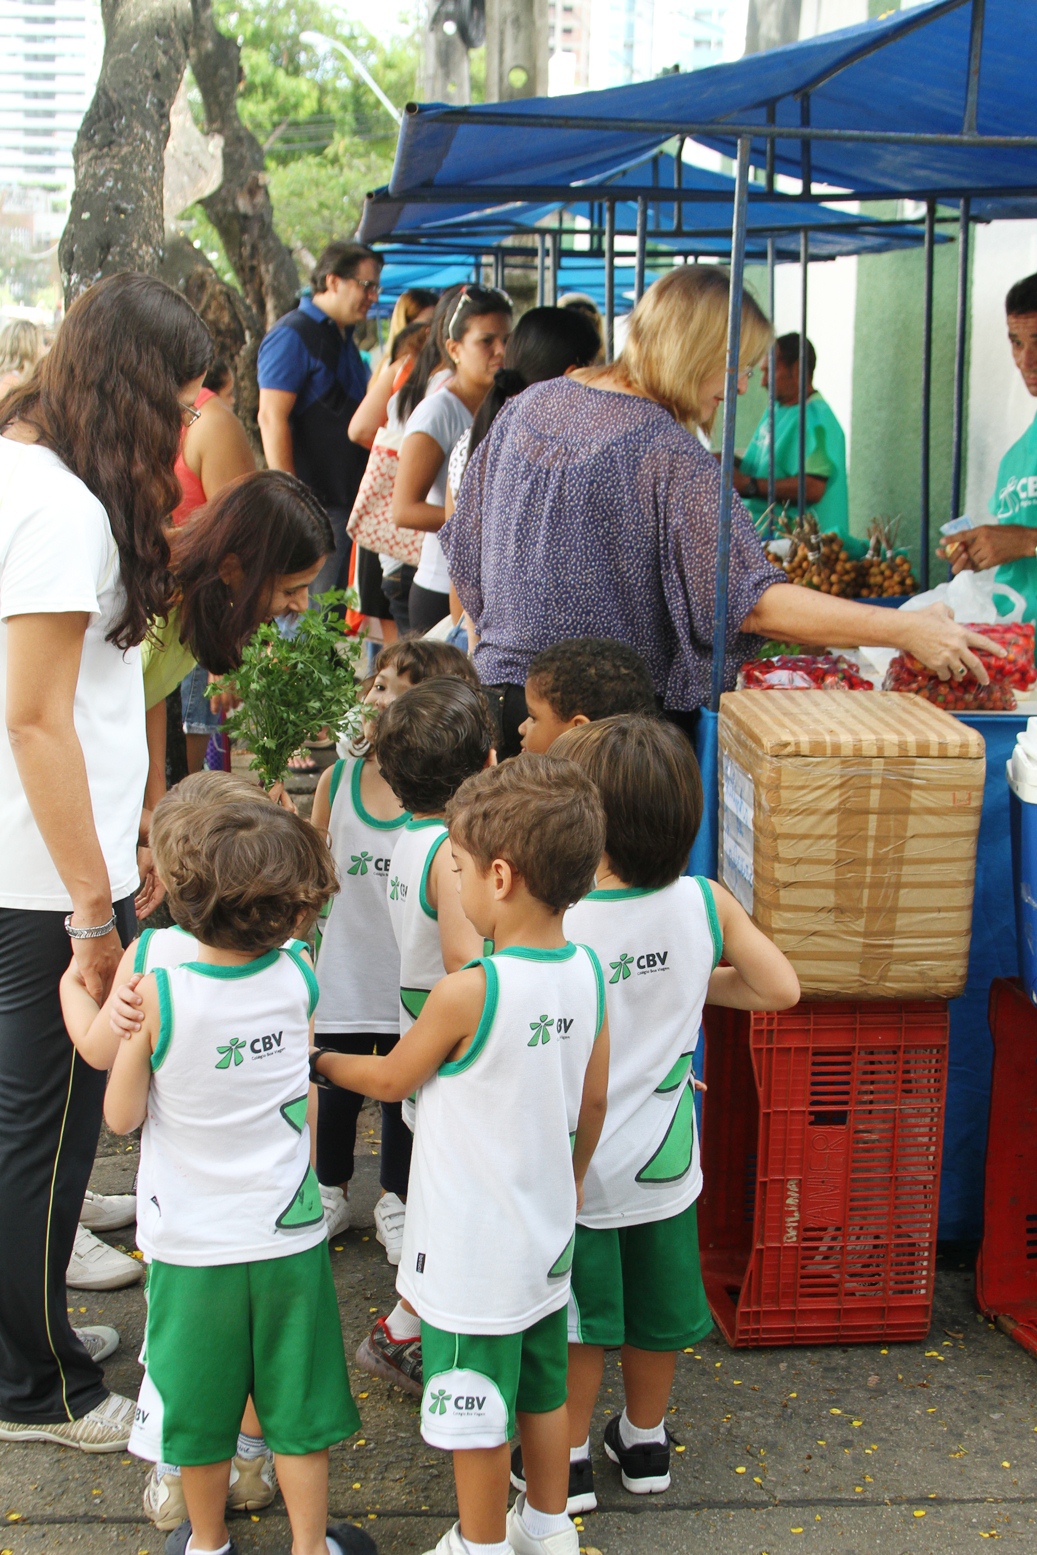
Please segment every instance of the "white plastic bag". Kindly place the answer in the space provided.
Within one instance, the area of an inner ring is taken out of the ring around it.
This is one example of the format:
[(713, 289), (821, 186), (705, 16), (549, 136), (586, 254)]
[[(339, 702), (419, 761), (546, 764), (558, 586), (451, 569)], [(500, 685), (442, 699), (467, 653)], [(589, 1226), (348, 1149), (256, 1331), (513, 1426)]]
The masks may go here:
[[(938, 603), (947, 604), (957, 622), (973, 624), (1016, 623), (1022, 621), (1026, 606), (1024, 597), (1008, 585), (996, 581), (996, 567), (982, 571), (965, 570), (955, 575), (950, 581), (909, 599), (899, 609), (916, 611)], [(1008, 613), (999, 613), (995, 600), (996, 596), (1002, 596), (1012, 604)]]

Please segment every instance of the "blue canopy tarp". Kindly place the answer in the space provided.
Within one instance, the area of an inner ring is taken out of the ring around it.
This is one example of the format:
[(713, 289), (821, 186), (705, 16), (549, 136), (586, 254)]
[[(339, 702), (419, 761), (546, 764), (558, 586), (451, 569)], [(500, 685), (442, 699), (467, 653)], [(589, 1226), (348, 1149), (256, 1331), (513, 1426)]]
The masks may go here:
[[(1037, 195), (1037, 28), (1032, 7), (1017, 0), (988, 0), (976, 13), (982, 39), (977, 88), (970, 97), (970, 44), (975, 0), (936, 0), (885, 18), (693, 72), (603, 91), (458, 108), (411, 104), (404, 118), (388, 193), (395, 199), (472, 201), (478, 192), (507, 199), (550, 197), (550, 186), (591, 181), (605, 186), (680, 132), (733, 157), (738, 126), (802, 126), (804, 93), (809, 97), (810, 130), (844, 138), (810, 140), (810, 170), (813, 181), (871, 196)], [(778, 138), (774, 150), (776, 172), (801, 176), (800, 141)], [(984, 137), (1030, 137), (1032, 145), (984, 144)], [(766, 162), (766, 141), (756, 136), (750, 155), (756, 166)], [(976, 198), (972, 214), (981, 217), (1006, 213)]]
[[(384, 189), (367, 197), (358, 233), (361, 242), (442, 237), (491, 245), (512, 234), (531, 234), (563, 209), (579, 223), (600, 229), (603, 220), (601, 203), (593, 184), (567, 190), (568, 198), (549, 202), (474, 203), (448, 207), (416, 201), (397, 201)], [(730, 251), (734, 180), (682, 161), (679, 170), (682, 190), (698, 192), (702, 199), (677, 205), (674, 199), (675, 159), (671, 153), (661, 153), (610, 180), (612, 189), (647, 186), (653, 191), (648, 201), (647, 243), (670, 251), (726, 257)], [(768, 237), (774, 237), (778, 261), (799, 261), (799, 232), (809, 229), (811, 257), (819, 259), (912, 246), (922, 241), (919, 229), (904, 222), (884, 222), (809, 200), (786, 197), (760, 197), (749, 204), (747, 254), (750, 259), (766, 259)], [(615, 203), (616, 236), (634, 236), (637, 223), (637, 202), (620, 198)], [(564, 229), (570, 241), (574, 229)]]

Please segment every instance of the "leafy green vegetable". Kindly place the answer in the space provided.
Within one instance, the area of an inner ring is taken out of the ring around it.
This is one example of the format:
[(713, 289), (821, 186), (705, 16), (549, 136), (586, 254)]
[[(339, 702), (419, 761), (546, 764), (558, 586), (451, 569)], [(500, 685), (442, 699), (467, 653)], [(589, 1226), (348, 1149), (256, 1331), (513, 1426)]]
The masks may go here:
[(251, 765), (267, 788), (284, 779), (290, 758), (306, 739), (316, 737), (325, 726), (335, 731), (344, 730), (359, 703), (357, 665), (362, 649), (362, 638), (347, 636), (334, 608), (357, 602), (343, 591), (331, 591), (315, 598), (311, 607), (299, 616), (296, 636), (284, 638), (273, 623), (261, 625), (243, 651), (240, 668), (210, 687), (210, 693), (231, 692), (242, 701), (224, 724), (231, 737), (246, 744), (252, 753)]

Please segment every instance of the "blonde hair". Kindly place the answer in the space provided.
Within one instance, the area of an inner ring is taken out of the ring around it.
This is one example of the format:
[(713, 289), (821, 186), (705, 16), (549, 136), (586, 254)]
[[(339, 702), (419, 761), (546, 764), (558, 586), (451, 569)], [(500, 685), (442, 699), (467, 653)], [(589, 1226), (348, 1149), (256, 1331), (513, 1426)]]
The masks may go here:
[(385, 359), (391, 361), (394, 343), (399, 333), (413, 322), (421, 312), (435, 304), (427, 299), (436, 295), (422, 288), (408, 288), (401, 293), (394, 306), (388, 325), (385, 353)]
[(42, 331), (32, 321), (16, 319), (10, 322), (0, 330), (0, 373), (17, 372), (25, 377), (44, 354), (44, 339)]
[[(613, 367), (596, 371), (615, 373), (631, 387), (661, 404), (682, 424), (696, 424), (710, 431), (717, 407), (701, 403), (704, 382), (723, 370), (726, 357), (730, 278), (726, 268), (712, 265), (679, 266), (648, 288), (630, 318), (625, 345)], [(773, 328), (749, 291), (743, 292), (740, 363), (751, 367), (763, 358), (773, 336)]]

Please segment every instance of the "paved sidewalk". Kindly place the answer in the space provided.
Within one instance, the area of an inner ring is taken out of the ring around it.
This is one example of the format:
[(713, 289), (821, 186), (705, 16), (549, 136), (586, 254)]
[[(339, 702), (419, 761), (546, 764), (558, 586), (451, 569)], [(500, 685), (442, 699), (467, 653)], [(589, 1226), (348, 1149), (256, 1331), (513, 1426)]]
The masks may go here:
[[(1037, 1550), (1037, 1369), (1032, 1359), (974, 1312), (971, 1271), (945, 1259), (939, 1273), (933, 1326), (927, 1343), (904, 1345), (732, 1352), (715, 1336), (681, 1359), (670, 1423), (682, 1449), (674, 1453), (672, 1491), (641, 1502), (627, 1495), (598, 1447), (605, 1414), (622, 1406), (617, 1367), (609, 1364), (602, 1412), (594, 1431), (600, 1512), (584, 1518), (581, 1544), (604, 1555), (667, 1555), (699, 1550), (718, 1555), (937, 1555), (986, 1550), (992, 1538), (1019, 1552)], [(126, 1455), (88, 1456), (55, 1446), (0, 1447), (0, 1555), (161, 1555), (163, 1540), (140, 1514), (140, 1495), (146, 1468)], [(334, 1513), (366, 1524), (384, 1555), (424, 1555), (455, 1516), (450, 1462), (419, 1439), (416, 1402), (353, 1368), (352, 1378), (363, 1421), (363, 1435), (331, 1452), (331, 1502)], [(332, 1256), (350, 1357), (374, 1314), (393, 1303), (393, 1279), (370, 1221), (377, 1189), (377, 1115), (371, 1108), (362, 1114), (353, 1229), (334, 1240)], [(114, 1323), (124, 1343), (105, 1369), (114, 1391), (135, 1395), (144, 1312), (142, 1290), (104, 1294), (69, 1293), (77, 1321)], [(235, 1520), (232, 1531), (243, 1555), (288, 1555), (291, 1534), (279, 1499), (267, 1513)], [(105, 1136), (92, 1185), (103, 1191), (127, 1191), (137, 1165), (136, 1147)]]

